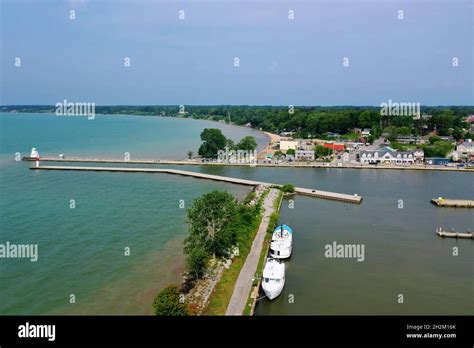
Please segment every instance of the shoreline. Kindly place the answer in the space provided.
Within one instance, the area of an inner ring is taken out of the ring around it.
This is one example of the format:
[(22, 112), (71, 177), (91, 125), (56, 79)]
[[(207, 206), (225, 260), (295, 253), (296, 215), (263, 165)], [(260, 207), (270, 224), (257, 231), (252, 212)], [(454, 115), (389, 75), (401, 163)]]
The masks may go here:
[[(149, 160), (145, 159), (139, 160), (123, 160), (107, 158), (86, 158), (74, 157), (61, 159), (54, 157), (44, 157), (39, 160), (44, 162), (87, 163), (109, 163), (132, 164), (149, 164), (172, 165), (210, 166), (226, 166), (260, 168), (276, 168), (296, 168), (300, 169), (304, 168), (325, 169), (365, 169), (394, 170), (445, 171), (468, 172), (474, 173), (474, 169), (451, 167), (418, 166), (416, 165), (407, 166), (387, 165), (377, 165), (349, 164), (339, 165), (332, 163), (325, 162), (319, 163), (309, 163), (311, 162), (288, 164), (282, 163), (278, 164), (268, 163), (249, 164), (241, 163), (228, 163), (204, 162), (193, 160)], [(23, 157), (22, 160), (34, 162), (36, 159), (29, 157)]]

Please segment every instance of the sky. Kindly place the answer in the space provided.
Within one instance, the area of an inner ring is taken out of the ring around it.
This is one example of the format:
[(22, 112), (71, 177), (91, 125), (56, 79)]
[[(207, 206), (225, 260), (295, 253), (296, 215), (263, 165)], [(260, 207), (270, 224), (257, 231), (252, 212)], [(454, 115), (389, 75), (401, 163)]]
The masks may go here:
[[(74, 102), (93, 102), (97, 105), (207, 105), (211, 104), (280, 105), (378, 105), (383, 102), (418, 102), (424, 105), (474, 105), (473, 0), (324, 0), (299, 1), (261, 0), (167, 0), (1, 0), (0, 104), (53, 104), (66, 100)], [(75, 18), (71, 19), (71, 11), (75, 11)], [(128, 56), (131, 65), (125, 65)]]

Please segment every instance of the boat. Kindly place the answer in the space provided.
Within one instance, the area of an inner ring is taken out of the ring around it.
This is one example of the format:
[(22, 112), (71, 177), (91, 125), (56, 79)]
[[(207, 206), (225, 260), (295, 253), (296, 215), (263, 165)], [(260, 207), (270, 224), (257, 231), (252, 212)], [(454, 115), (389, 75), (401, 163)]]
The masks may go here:
[(285, 281), (285, 264), (278, 260), (272, 258), (268, 258), (265, 265), (263, 272), (262, 287), (267, 297), (271, 300), (279, 296), (283, 289)]
[(281, 259), (290, 258), (292, 251), (292, 237), (293, 233), (291, 228), (286, 225), (280, 225), (275, 228), (273, 233), (272, 238), (270, 245), (270, 256), (277, 259)]

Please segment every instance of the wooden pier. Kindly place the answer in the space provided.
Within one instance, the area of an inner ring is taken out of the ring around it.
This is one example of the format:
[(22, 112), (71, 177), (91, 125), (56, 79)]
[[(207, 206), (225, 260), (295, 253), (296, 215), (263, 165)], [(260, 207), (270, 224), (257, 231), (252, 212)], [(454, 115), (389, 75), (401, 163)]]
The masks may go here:
[(449, 232), (447, 231), (443, 231), (440, 227), (436, 232), (437, 235), (443, 238), (447, 237), (452, 238), (460, 238), (473, 239), (473, 233), (471, 232), (464, 232), (466, 233), (461, 232), (457, 232), (453, 231)]
[(439, 198), (430, 200), (432, 203), (440, 207), (455, 207), (470, 208), (474, 208), (474, 200), (469, 200), (451, 199), (447, 199), (440, 197)]
[[(49, 170), (72, 171), (85, 171), (108, 172), (148, 173), (159, 173), (180, 175), (225, 182), (236, 184), (252, 186), (264, 185), (281, 187), (283, 185), (250, 180), (208, 174), (190, 171), (171, 169), (145, 168), (115, 167), (97, 167), (75, 166), (36, 166), (29, 168), (33, 170)], [(305, 188), (295, 187), (295, 192), (304, 195), (325, 199), (340, 201), (349, 203), (360, 204), (362, 201), (362, 197), (357, 195), (344, 194)]]

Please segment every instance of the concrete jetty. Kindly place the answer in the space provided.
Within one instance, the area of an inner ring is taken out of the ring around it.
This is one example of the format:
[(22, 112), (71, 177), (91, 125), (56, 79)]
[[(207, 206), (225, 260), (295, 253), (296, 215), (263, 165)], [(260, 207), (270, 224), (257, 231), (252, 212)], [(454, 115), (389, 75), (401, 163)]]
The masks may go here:
[[(236, 184), (252, 186), (256, 186), (261, 185), (281, 187), (283, 185), (250, 180), (222, 176), (188, 171), (172, 169), (144, 168), (116, 167), (65, 166), (38, 166), (29, 168), (33, 170), (49, 170), (72, 171), (85, 171), (108, 172), (148, 173), (159, 173), (180, 175), (231, 183)], [(305, 188), (295, 187), (295, 192), (303, 195), (326, 199), (358, 204), (362, 203), (362, 197), (357, 195), (344, 194)]]
[(446, 237), (455, 238), (460, 238), (473, 239), (473, 233), (471, 232), (464, 232), (466, 233), (461, 232), (457, 232), (453, 231), (449, 232), (450, 231), (443, 231), (440, 227), (436, 232), (437, 235), (444, 238)]
[(455, 207), (470, 208), (474, 208), (474, 200), (470, 200), (452, 199), (444, 199), (446, 198), (439, 197), (439, 198), (430, 200), (432, 203), (440, 207)]
[[(353, 163), (307, 162), (294, 162), (290, 163), (260, 163), (252, 164), (252, 166), (261, 167), (302, 168), (347, 169), (364, 169), (407, 170), (425, 170), (446, 171), (469, 172), (474, 173), (474, 169), (442, 166), (426, 165), (411, 165), (407, 166), (395, 165), (378, 165), (376, 166), (367, 164)], [(175, 165), (195, 165), (199, 166), (203, 165), (210, 166), (244, 166), (249, 167), (248, 163), (205, 162), (196, 159), (186, 160), (164, 160), (140, 159), (132, 160), (96, 158), (64, 157), (55, 157), (48, 156), (40, 158), (41, 161), (48, 162), (83, 163), (113, 163), (136, 164), (152, 164)], [(33, 157), (26, 156), (21, 159), (24, 161), (36, 161)]]

